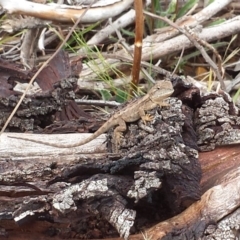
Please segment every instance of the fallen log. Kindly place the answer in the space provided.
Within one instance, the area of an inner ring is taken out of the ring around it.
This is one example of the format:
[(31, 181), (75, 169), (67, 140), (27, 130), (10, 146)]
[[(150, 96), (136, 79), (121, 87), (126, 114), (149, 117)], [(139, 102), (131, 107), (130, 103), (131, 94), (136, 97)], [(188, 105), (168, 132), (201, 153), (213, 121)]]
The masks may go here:
[[(237, 110), (229, 98), (224, 95), (211, 94), (201, 97), (198, 89), (182, 83), (177, 79), (173, 80), (175, 89), (174, 97), (169, 99), (170, 106), (159, 107), (148, 112), (155, 118), (148, 126), (144, 125), (140, 119), (137, 123), (128, 124), (128, 129), (124, 135), (118, 153), (112, 153), (111, 139), (112, 131), (104, 135), (84, 146), (67, 149), (61, 149), (21, 140), (11, 139), (7, 137), (17, 133), (6, 133), (2, 135), (0, 148), (1, 156), (1, 206), (0, 210), (1, 216), (2, 235), (11, 239), (21, 236), (27, 240), (30, 236), (57, 239), (66, 238), (70, 239), (83, 238), (91, 239), (113, 237), (117, 238), (118, 234), (125, 238), (142, 239), (144, 234), (155, 239), (172, 239), (191, 236), (202, 237), (219, 232), (220, 220), (230, 213), (239, 208), (239, 161), (234, 145), (222, 151), (222, 158), (218, 149), (213, 151), (221, 158), (216, 160), (214, 152), (202, 153), (198, 157), (197, 142), (202, 150), (216, 147), (221, 144), (226, 144), (226, 139), (234, 141), (237, 137)], [(79, 141), (79, 134), (57, 135), (29, 134), (34, 138), (43, 138), (47, 141), (57, 141), (66, 142)], [(209, 132), (211, 129), (217, 131), (209, 146), (206, 135), (200, 135), (201, 131)], [(212, 109), (210, 122), (204, 115), (208, 116), (208, 108)], [(25, 229), (28, 233), (17, 234), (21, 229)], [(232, 123), (227, 128), (223, 128), (230, 119)], [(232, 158), (234, 152), (234, 161), (223, 161)], [(228, 139), (234, 130), (234, 138)], [(225, 118), (220, 118), (218, 114), (223, 114)], [(203, 169), (203, 176), (200, 186), (201, 174)], [(224, 193), (231, 195), (225, 198)], [(216, 231), (209, 233), (212, 228)], [(195, 115), (191, 109), (195, 109)], [(137, 233), (142, 231), (143, 235)]]

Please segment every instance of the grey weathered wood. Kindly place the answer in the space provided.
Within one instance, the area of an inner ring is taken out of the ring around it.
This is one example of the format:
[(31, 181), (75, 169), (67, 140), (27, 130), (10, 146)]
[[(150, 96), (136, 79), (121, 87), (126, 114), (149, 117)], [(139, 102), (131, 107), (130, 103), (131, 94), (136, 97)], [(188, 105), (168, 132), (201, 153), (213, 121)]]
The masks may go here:
[(72, 148), (58, 148), (50, 146), (28, 141), (17, 139), (10, 138), (7, 136), (16, 136), (14, 137), (22, 136), (33, 139), (38, 140), (43, 140), (47, 142), (72, 143), (80, 141), (82, 139), (86, 138), (91, 134), (79, 134), (75, 133), (71, 134), (40, 134), (18, 133), (2, 133), (0, 141), (0, 159), (12, 158), (12, 160), (17, 159), (22, 159), (29, 158), (37, 160), (39, 159), (44, 160), (55, 158), (56, 159), (67, 160), (73, 158), (82, 154), (85, 156), (89, 154), (93, 154), (102, 153), (106, 152), (106, 136), (107, 135), (103, 134), (87, 144), (78, 147)]

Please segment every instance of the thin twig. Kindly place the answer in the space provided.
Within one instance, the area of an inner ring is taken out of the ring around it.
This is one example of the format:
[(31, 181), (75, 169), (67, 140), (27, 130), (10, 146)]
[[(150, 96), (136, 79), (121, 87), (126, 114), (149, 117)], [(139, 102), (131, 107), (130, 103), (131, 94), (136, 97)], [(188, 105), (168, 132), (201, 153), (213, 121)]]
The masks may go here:
[(111, 101), (99, 100), (93, 100), (79, 99), (75, 99), (75, 101), (77, 104), (84, 105), (89, 105), (102, 106), (117, 107), (121, 105), (122, 104), (115, 101)]
[[(173, 27), (186, 36), (198, 49), (199, 50), (206, 61), (211, 66), (219, 81), (223, 90), (226, 90), (226, 88), (222, 77), (220, 73), (221, 69), (222, 68), (218, 69), (217, 65), (214, 63), (205, 50), (202, 46), (203, 45), (199, 44), (195, 37), (196, 33), (194, 36), (191, 34), (186, 30), (180, 27), (176, 24), (167, 18), (165, 17), (163, 17), (144, 11), (144, 14), (148, 15), (161, 20), (167, 23), (171, 26)], [(206, 47), (206, 44), (205, 45)]]
[(53, 55), (47, 60), (43, 64), (39, 69), (34, 75), (31, 79), (23, 94), (17, 104), (8, 118), (6, 122), (1, 130), (0, 135), (4, 132), (9, 123), (16, 112), (21, 104), (31, 86), (33, 82), (39, 74), (48, 64), (59, 52), (61, 49), (66, 43), (81, 20), (82, 18), (88, 10), (92, 5), (93, 3), (87, 8), (86, 8), (82, 15), (81, 15), (70, 30), (66, 37), (63, 41), (59, 47)]
[[(199, 38), (190, 28), (186, 27), (184, 27), (185, 31), (185, 35), (191, 40), (201, 53), (206, 62), (211, 66), (220, 83), (221, 87), (224, 91), (226, 91), (226, 87), (224, 82), (223, 77), (224, 72), (222, 66), (222, 60), (220, 55), (219, 55), (214, 47), (205, 41)], [(218, 67), (216, 64), (209, 56), (203, 46), (205, 46), (212, 50), (218, 60)]]

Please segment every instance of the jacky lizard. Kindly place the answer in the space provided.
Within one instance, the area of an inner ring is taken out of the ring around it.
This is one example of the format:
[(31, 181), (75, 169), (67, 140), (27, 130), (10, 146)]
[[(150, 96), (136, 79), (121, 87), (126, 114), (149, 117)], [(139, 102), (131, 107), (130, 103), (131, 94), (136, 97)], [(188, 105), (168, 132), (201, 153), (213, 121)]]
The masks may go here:
[(55, 147), (60, 148), (68, 148), (77, 147), (85, 144), (93, 140), (113, 127), (116, 126), (113, 136), (114, 136), (115, 143), (118, 143), (121, 137), (122, 133), (127, 129), (126, 122), (134, 122), (141, 118), (145, 123), (152, 120), (151, 116), (145, 114), (145, 111), (150, 110), (154, 108), (158, 105), (163, 106), (169, 106), (164, 100), (172, 94), (174, 90), (171, 81), (160, 81), (155, 84), (146, 95), (129, 104), (125, 107), (117, 112), (94, 133), (89, 137), (76, 143), (70, 144), (66, 144), (50, 143), (39, 140), (35, 140), (26, 138), (18, 137), (8, 137), (12, 138), (24, 140), (46, 145)]

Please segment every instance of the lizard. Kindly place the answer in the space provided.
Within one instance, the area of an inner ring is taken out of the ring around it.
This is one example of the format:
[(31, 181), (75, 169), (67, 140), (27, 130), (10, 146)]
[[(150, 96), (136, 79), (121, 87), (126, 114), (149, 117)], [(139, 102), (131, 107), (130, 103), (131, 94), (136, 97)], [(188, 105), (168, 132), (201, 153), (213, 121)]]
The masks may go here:
[(126, 122), (135, 122), (141, 118), (146, 125), (146, 121), (152, 121), (152, 116), (144, 113), (145, 111), (150, 110), (158, 106), (168, 106), (169, 104), (165, 102), (165, 99), (169, 97), (174, 91), (171, 81), (165, 80), (164, 81), (160, 81), (155, 84), (149, 91), (145, 96), (134, 101), (118, 111), (103, 124), (97, 131), (87, 138), (80, 141), (76, 143), (70, 144), (49, 143), (44, 141), (31, 139), (22, 137), (13, 137), (7, 136), (10, 138), (19, 139), (37, 143), (59, 148), (68, 148), (77, 147), (88, 143), (107, 131), (113, 127), (118, 126), (114, 129), (113, 138), (115, 143), (119, 143), (119, 139), (122, 137), (122, 133), (127, 129)]

